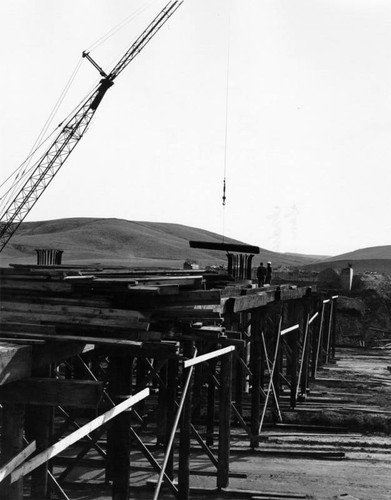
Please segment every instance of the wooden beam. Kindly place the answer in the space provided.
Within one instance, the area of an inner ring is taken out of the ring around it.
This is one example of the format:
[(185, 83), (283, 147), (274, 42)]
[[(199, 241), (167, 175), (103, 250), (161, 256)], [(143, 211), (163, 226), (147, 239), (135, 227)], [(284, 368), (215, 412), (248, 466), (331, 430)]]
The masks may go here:
[(42, 321), (52, 323), (64, 323), (68, 324), (123, 327), (131, 329), (148, 329), (149, 325), (149, 319), (146, 315), (134, 310), (93, 307), (89, 307), (69, 305), (57, 305), (41, 303), (34, 304), (30, 302), (25, 303), (9, 300), (2, 300), (1, 305), (1, 314), (3, 323), (10, 321), (15, 322), (19, 322), (24, 320), (28, 322), (32, 320), (36, 322)]
[(235, 350), (235, 346), (229, 346), (224, 348), (223, 348), (206, 354), (195, 357), (185, 361), (184, 364), (184, 368), (188, 368), (192, 366), (203, 362), (211, 359), (217, 357), (221, 356)]
[(31, 454), (35, 452), (36, 448), (36, 442), (34, 441), (25, 448), (5, 464), (0, 468), (0, 482), (1, 482), (28, 458)]
[(174, 295), (174, 296), (179, 294), (179, 285), (175, 284), (153, 285), (147, 285), (133, 285), (128, 287), (127, 294), (130, 295), (139, 295), (143, 297), (148, 296), (169, 296)]
[[(34, 333), (18, 332), (13, 332), (8, 334), (19, 337), (32, 338), (36, 338), (44, 340), (49, 340), (55, 342), (76, 342), (96, 344), (117, 345), (121, 346), (142, 347), (142, 342), (134, 341), (125, 339), (111, 338), (105, 338), (84, 336), (74, 335), (58, 335)], [(12, 340), (10, 338), (10, 343)]]
[(280, 331), (281, 336), (286, 334), (292, 331), (297, 330), (300, 326), (301, 325), (298, 324), (294, 325), (285, 329)]
[(235, 298), (234, 307), (233, 311), (235, 313), (239, 312), (253, 309), (267, 305), (272, 299), (267, 293), (262, 293), (250, 295), (241, 296)]
[(103, 390), (103, 382), (42, 378), (37, 377), (20, 380), (0, 387), (0, 402), (7, 402), (40, 405), (73, 407), (84, 408), (96, 408), (101, 398)]
[(26, 475), (38, 467), (63, 451), (71, 445), (101, 426), (124, 411), (130, 408), (140, 401), (148, 396), (150, 391), (148, 387), (135, 395), (127, 399), (113, 408), (101, 415), (66, 437), (18, 467), (11, 475), (11, 484)]
[(260, 247), (243, 244), (222, 243), (216, 242), (211, 242), (190, 240), (189, 244), (191, 248), (208, 249), (213, 250), (217, 250), (229, 252), (235, 252), (255, 254), (260, 254)]
[(12, 345), (12, 340), (7, 343), (0, 343), (0, 385), (6, 384), (31, 375), (31, 369), (32, 361), (31, 356), (32, 350), (31, 346), (22, 346)]

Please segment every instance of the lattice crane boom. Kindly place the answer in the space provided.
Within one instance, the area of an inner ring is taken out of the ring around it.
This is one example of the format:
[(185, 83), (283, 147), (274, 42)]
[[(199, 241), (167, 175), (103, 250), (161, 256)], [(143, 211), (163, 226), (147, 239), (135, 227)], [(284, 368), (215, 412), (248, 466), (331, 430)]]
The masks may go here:
[(167, 21), (183, 2), (183, 0), (170, 0), (127, 51), (107, 76), (92, 59), (87, 52), (82, 55), (88, 58), (100, 72), (103, 77), (99, 84), (81, 104), (65, 124), (50, 146), (33, 167), (33, 172), (6, 209), (1, 217), (0, 238), (0, 252), (2, 251), (21, 223), (46, 189), (77, 144), (86, 131), (99, 105), (107, 91), (113, 84), (115, 79), (146, 45)]

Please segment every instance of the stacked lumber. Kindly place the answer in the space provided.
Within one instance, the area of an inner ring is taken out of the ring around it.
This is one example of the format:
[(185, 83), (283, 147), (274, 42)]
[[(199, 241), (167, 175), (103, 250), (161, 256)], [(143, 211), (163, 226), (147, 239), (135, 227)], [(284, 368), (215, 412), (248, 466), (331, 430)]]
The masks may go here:
[(186, 271), (136, 271), (120, 269), (102, 269), (97, 267), (41, 266), (16, 266), (0, 270), (2, 296), (0, 325), (2, 338), (19, 338), (53, 340), (74, 340), (105, 344), (129, 341), (134, 343), (129, 345), (140, 347), (148, 341), (164, 340), (164, 335), (179, 324), (190, 324), (196, 321), (221, 321), (220, 311), (221, 294), (219, 290), (204, 290), (205, 281), (202, 274)]

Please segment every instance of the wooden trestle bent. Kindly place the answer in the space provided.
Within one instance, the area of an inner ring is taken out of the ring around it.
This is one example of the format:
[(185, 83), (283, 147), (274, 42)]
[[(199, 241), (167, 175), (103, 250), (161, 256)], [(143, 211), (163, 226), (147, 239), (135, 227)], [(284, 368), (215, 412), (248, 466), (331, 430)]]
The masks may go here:
[[(310, 384), (321, 364), (329, 362), (334, 357), (336, 296), (327, 297), (310, 288), (285, 285), (258, 288), (247, 280), (242, 282), (224, 281), (224, 275), (199, 271), (143, 271), (57, 266), (15, 266), (0, 270), (2, 284), (0, 362), (0, 403), (2, 407), (2, 426), (0, 480), (0, 498), (18, 500), (23, 499), (23, 477), (31, 473), (31, 497), (47, 498), (51, 489), (65, 499), (70, 471), (76, 473), (80, 463), (106, 470), (101, 484), (111, 482), (113, 500), (128, 500), (133, 469), (146, 468), (129, 457), (142, 455), (158, 478), (153, 482), (156, 500), (163, 485), (176, 498), (188, 500), (191, 488), (193, 442), (204, 453), (214, 470), (205, 474), (215, 475), (217, 489), (229, 486), (231, 428), (238, 425), (246, 431), (251, 449), (258, 447), (263, 426), (283, 421), (287, 395), (290, 409), (307, 396)], [(63, 450), (72, 445), (72, 458), (63, 455)]]

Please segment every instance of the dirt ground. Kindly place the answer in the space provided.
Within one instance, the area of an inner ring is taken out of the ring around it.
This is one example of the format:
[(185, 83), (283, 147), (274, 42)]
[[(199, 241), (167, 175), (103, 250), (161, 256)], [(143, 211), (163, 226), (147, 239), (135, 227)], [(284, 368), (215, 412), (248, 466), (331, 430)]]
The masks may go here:
[[(284, 420), (301, 424), (340, 426), (335, 431), (322, 428), (294, 427), (269, 427), (262, 431), (259, 447), (254, 450), (250, 449), (248, 439), (242, 429), (232, 428), (231, 472), (235, 477), (231, 477), (229, 488), (223, 492), (216, 492), (216, 477), (196, 475), (198, 471), (213, 472), (213, 468), (195, 445), (192, 451), (191, 468), (191, 487), (209, 489), (192, 493), (192, 498), (233, 498), (268, 499), (288, 498), (364, 500), (391, 500), (391, 494), (391, 360), (391, 349), (339, 349), (336, 363), (328, 365), (318, 372), (318, 378), (306, 401), (300, 404), (295, 412), (284, 412)], [(104, 468), (86, 469), (79, 468), (72, 475), (64, 488), (71, 500), (111, 500), (110, 486), (104, 484)], [(157, 479), (157, 475), (147, 471), (136, 471), (131, 475), (132, 499), (153, 499), (153, 485), (147, 483)], [(133, 464), (147, 468), (148, 464), (136, 451), (132, 456)], [(170, 499), (174, 496), (164, 490), (160, 493), (159, 499)], [(159, 463), (163, 462), (163, 452), (153, 453)]]

